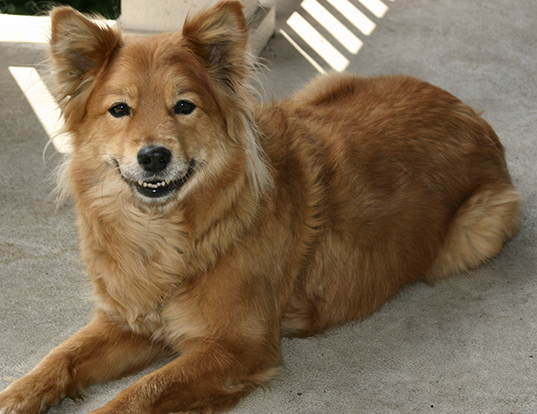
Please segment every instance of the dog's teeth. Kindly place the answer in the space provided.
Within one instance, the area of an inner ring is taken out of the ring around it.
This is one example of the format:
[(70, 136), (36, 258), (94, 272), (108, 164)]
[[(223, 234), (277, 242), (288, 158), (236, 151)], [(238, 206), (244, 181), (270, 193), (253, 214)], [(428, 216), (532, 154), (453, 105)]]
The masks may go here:
[(156, 183), (151, 183), (139, 181), (138, 183), (141, 187), (145, 188), (158, 189), (158, 188), (168, 186), (170, 182), (168, 181), (163, 181)]

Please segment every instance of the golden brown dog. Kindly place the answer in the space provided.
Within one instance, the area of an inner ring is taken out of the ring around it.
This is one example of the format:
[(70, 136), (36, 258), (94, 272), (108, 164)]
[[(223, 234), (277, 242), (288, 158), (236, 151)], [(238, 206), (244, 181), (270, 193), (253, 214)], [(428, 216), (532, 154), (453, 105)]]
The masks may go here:
[(95, 288), (96, 309), (94, 321), (50, 353), (36, 369), (0, 393), (0, 413), (38, 413), (91, 383), (107, 381), (137, 372), (165, 354), (176, 354), (175, 360), (141, 379), (96, 413), (123, 413), (218, 412), (232, 407), (240, 398), (273, 376), (280, 362), (281, 335), (304, 337), (370, 314), (407, 285), (419, 281), (430, 283), (476, 267), (499, 254), (504, 243), (518, 232), (521, 204), (508, 172), (501, 143), (489, 125), (470, 108), (445, 91), (405, 75), (370, 79), (338, 74), (320, 77), (286, 101), (264, 105), (254, 102), (249, 87), (251, 67), (245, 19), (239, 2), (225, 2), (187, 21), (182, 32), (126, 39), (116, 30), (98, 25), (66, 6), (52, 12), (51, 52), (57, 81), (56, 92), (74, 148), (65, 173), (77, 208), (82, 254)]

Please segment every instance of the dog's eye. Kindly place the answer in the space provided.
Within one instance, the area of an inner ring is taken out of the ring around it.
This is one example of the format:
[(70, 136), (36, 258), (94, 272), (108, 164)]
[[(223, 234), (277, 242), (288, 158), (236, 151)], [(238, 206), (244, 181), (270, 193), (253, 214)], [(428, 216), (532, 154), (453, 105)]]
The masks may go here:
[(118, 103), (113, 105), (113, 106), (109, 108), (109, 113), (113, 116), (118, 118), (120, 117), (129, 116), (130, 114), (130, 107), (125, 103)]
[(193, 103), (189, 101), (185, 100), (181, 100), (179, 101), (178, 101), (174, 108), (174, 110), (176, 114), (180, 114), (187, 115), (193, 112), (196, 107), (197, 106)]

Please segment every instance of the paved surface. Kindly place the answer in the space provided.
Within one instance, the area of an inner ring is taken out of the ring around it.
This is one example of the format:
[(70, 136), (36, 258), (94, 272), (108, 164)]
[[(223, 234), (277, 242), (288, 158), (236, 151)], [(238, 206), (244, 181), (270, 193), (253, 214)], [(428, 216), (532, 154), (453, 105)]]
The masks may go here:
[[(286, 22), (296, 11), (339, 51), (334, 61), (348, 63), (348, 70), (365, 75), (400, 73), (413, 74), (448, 90), (484, 114), (506, 146), (512, 177), (526, 200), (522, 229), (497, 260), (471, 274), (452, 279), (433, 288), (421, 285), (410, 288), (367, 320), (305, 340), (283, 340), (285, 373), (270, 384), (269, 390), (258, 390), (232, 411), (240, 413), (537, 413), (537, 251), (536, 247), (537, 109), (537, 3), (533, 0), (443, 0), (382, 0), (388, 9), (376, 16), (357, 0), (351, 2), (376, 25), (367, 36), (340, 13), (325, 0), (318, 2), (363, 43), (358, 53), (351, 53), (313, 19), (297, 1), (277, 1), (279, 31), (262, 54), (267, 68), (261, 81), (268, 96), (282, 97), (299, 87), (319, 71), (332, 69)], [(68, 204), (55, 211), (52, 181), (47, 180), (59, 158), (52, 146), (43, 152), (48, 139), (44, 129), (8, 68), (14, 66), (36, 66), (46, 80), (43, 61), (46, 57), (43, 44), (0, 42), (0, 389), (29, 370), (52, 348), (87, 323), (91, 309), (88, 287), (79, 258), (73, 212)], [(65, 401), (50, 413), (84, 413), (103, 405), (138, 377), (130, 378), (110, 384), (90, 388), (83, 402)], [(293, 25), (303, 20), (294, 14)], [(303, 50), (299, 53), (292, 42)]]

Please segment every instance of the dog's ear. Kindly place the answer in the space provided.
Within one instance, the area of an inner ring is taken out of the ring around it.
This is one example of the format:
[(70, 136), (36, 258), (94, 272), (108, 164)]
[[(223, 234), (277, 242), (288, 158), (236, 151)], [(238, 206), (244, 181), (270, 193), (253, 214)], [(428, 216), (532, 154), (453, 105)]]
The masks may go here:
[(51, 29), (50, 50), (57, 81), (66, 88), (66, 95), (73, 95), (77, 90), (78, 86), (89, 78), (95, 76), (106, 64), (113, 51), (121, 44), (121, 33), (105, 25), (100, 25), (89, 19), (82, 14), (68, 6), (55, 7), (51, 13)]
[(187, 47), (204, 66), (212, 81), (219, 90), (215, 97), (222, 112), (225, 116), (225, 120), (229, 137), (245, 151), (245, 168), (255, 194), (259, 195), (272, 186), (272, 179), (264, 152), (259, 142), (257, 133), (255, 129), (255, 115), (250, 100), (252, 90), (249, 86), (249, 78), (252, 73), (254, 59), (249, 48), (248, 26), (243, 11), (243, 5), (238, 1), (222, 1), (213, 8), (203, 13), (187, 19), (183, 27), (183, 37)]
[(55, 90), (56, 96), (63, 110), (66, 120), (76, 113), (77, 106), (83, 110), (83, 103), (89, 91), (97, 74), (105, 67), (114, 50), (120, 46), (122, 41), (121, 33), (117, 30), (95, 22), (68, 6), (61, 6), (53, 9), (51, 13), (51, 27), (50, 50), (53, 68), (56, 80)]
[(96, 72), (105, 64), (111, 53), (121, 42), (121, 34), (116, 30), (104, 25), (97, 24), (69, 6), (55, 7), (51, 13), (51, 34), (50, 47), (55, 68), (60, 71), (60, 76), (70, 79), (74, 77), (83, 77)]
[(250, 72), (250, 58), (248, 42), (248, 29), (242, 5), (239, 1), (224, 1), (219, 3), (213, 8), (192, 18), (187, 18), (183, 28), (183, 36), (191, 50), (199, 57), (212, 78), (233, 89), (236, 81), (241, 82)]

